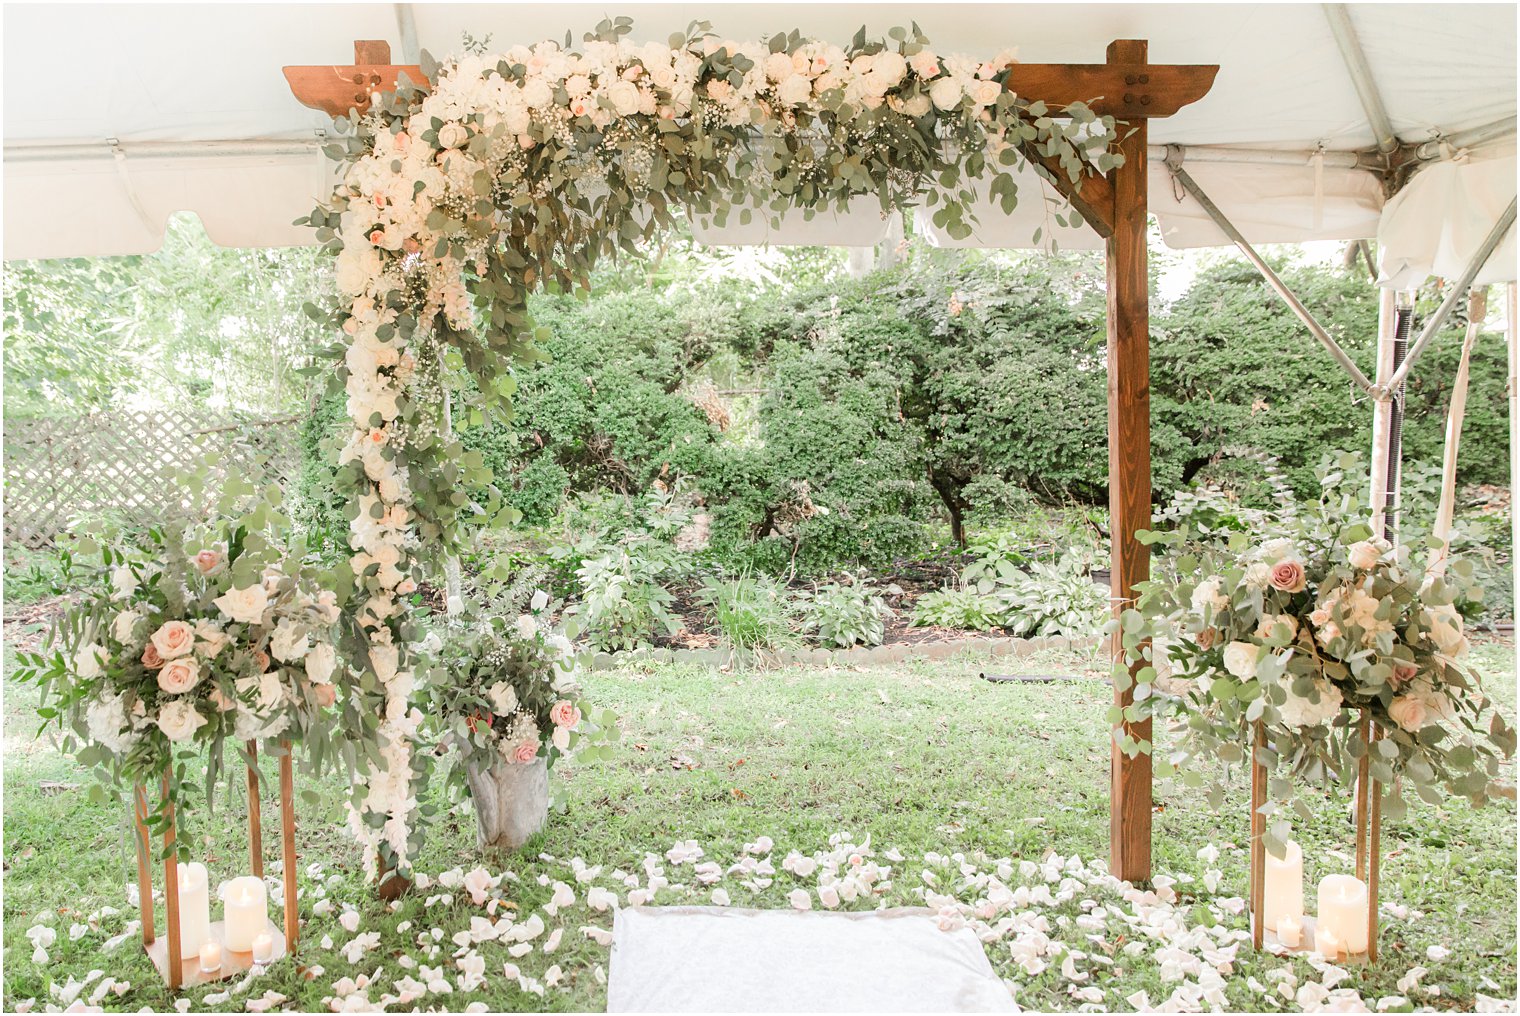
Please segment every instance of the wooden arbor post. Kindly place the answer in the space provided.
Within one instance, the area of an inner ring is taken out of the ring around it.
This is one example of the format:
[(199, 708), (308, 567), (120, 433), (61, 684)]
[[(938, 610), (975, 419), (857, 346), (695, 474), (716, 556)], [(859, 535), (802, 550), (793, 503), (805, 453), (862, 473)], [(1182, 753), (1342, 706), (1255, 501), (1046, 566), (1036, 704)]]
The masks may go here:
[[(1036, 151), (1025, 149), (1028, 157), (1106, 241), (1109, 476), (1112, 550), (1111, 593), (1115, 614), (1133, 601), (1136, 584), (1149, 578), (1149, 550), (1138, 542), (1135, 534), (1150, 525), (1151, 485), (1149, 389), (1149, 335), (1147, 153), (1149, 119), (1168, 116), (1204, 96), (1212, 85), (1218, 66), (1150, 66), (1145, 40), (1117, 40), (1109, 45), (1104, 65), (1015, 65), (1008, 85), (1024, 97), (1070, 102), (1085, 97), (1096, 113), (1113, 115), (1119, 122), (1124, 163), (1104, 177), (1091, 177), (1074, 186), (1059, 167)], [(1149, 750), (1152, 724), (1122, 718), (1111, 739), (1110, 871), (1121, 879), (1143, 882), (1151, 875), (1152, 762)], [(1114, 705), (1125, 711), (1133, 704), (1133, 689), (1114, 692)], [(1132, 757), (1120, 747), (1123, 740), (1143, 742), (1148, 750)]]
[[(1112, 547), (1112, 597), (1116, 613), (1133, 600), (1135, 585), (1149, 576), (1149, 553), (1134, 536), (1149, 525), (1151, 502), (1148, 361), (1147, 158), (1148, 119), (1166, 117), (1207, 94), (1217, 73), (1218, 65), (1149, 65), (1145, 40), (1118, 40), (1110, 44), (1104, 64), (1016, 64), (1010, 69), (1006, 87), (1028, 101), (1044, 101), (1057, 116), (1061, 107), (1085, 101), (1096, 114), (1114, 116), (1127, 136), (1119, 143), (1126, 162), (1105, 177), (1093, 175), (1073, 185), (1058, 162), (1026, 144), (1025, 156), (1107, 242), (1110, 487)], [(1125, 721), (1114, 732), (1111, 763), (1111, 872), (1121, 878), (1137, 882), (1150, 877), (1151, 799), (1151, 756), (1127, 756), (1118, 745), (1124, 736), (1150, 742), (1150, 724)], [(295, 97), (304, 105), (339, 116), (368, 109), (371, 93), (393, 90), (404, 73), (413, 84), (425, 84), (420, 67), (391, 64), (388, 44), (356, 41), (354, 65), (285, 67), (284, 72)], [(1132, 704), (1132, 692), (1115, 692), (1115, 703), (1123, 710)]]

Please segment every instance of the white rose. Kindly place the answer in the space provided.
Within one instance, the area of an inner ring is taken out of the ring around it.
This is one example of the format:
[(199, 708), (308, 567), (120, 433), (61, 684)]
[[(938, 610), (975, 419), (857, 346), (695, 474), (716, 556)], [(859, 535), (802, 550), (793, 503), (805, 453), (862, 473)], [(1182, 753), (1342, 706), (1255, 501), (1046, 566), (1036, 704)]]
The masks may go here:
[(112, 625), (112, 636), (119, 642), (126, 644), (132, 643), (133, 630), (142, 616), (138, 611), (128, 610), (118, 614)]
[(396, 677), (399, 663), (399, 648), (393, 644), (378, 644), (371, 646), (369, 655), (371, 667), (382, 684), (387, 684)]
[(337, 661), (336, 653), (332, 645), (319, 641), (305, 656), (305, 670), (308, 677), (315, 684), (329, 684), (336, 669)]
[(1348, 551), (1348, 559), (1354, 568), (1365, 571), (1374, 568), (1382, 557), (1382, 550), (1374, 542), (1367, 540), (1352, 545)]
[(183, 742), (191, 739), (198, 728), (205, 724), (206, 720), (196, 710), (193, 703), (186, 699), (176, 699), (161, 706), (156, 722), (167, 738), (173, 742)]
[(259, 624), (268, 605), (268, 594), (261, 582), (243, 589), (233, 589), (213, 601), (223, 613), (233, 621), (254, 624)]
[(807, 102), (812, 95), (812, 86), (806, 77), (799, 75), (793, 75), (780, 83), (777, 88), (777, 99), (783, 106), (794, 106)]
[(889, 88), (898, 84), (905, 75), (908, 65), (907, 60), (898, 53), (891, 51), (884, 51), (877, 55), (872, 68), (872, 73), (880, 78), (885, 86)]
[(122, 694), (106, 693), (89, 704), (86, 710), (86, 723), (91, 739), (115, 753), (122, 754), (129, 750), (137, 740), (137, 735), (127, 728), (128, 722)]
[(535, 592), (530, 601), (530, 609), (535, 612), (542, 611), (547, 605), (549, 601), (549, 597), (547, 593), (541, 589)]
[(775, 53), (768, 56), (764, 62), (764, 69), (766, 77), (769, 81), (779, 83), (793, 76), (796, 71), (792, 57), (785, 53)]
[(523, 639), (532, 639), (538, 634), (538, 628), (536, 620), (530, 615), (526, 614), (522, 614), (516, 619), (515, 626), (518, 633)]
[(1222, 578), (1215, 576), (1207, 579), (1196, 587), (1192, 594), (1191, 603), (1194, 610), (1200, 614), (1205, 614), (1205, 608), (1212, 608), (1215, 614), (1229, 607), (1229, 597), (1222, 592)]
[(308, 637), (305, 629), (286, 619), (279, 622), (271, 638), (270, 649), (275, 658), (285, 663), (293, 663), (305, 657), (309, 648)]
[(1460, 656), (1468, 647), (1463, 632), (1463, 621), (1459, 612), (1451, 604), (1434, 607), (1428, 607), (1423, 610), (1422, 619), (1428, 630), (1427, 635), (1430, 642), (1441, 652), (1449, 656)]
[(452, 149), (459, 148), (467, 142), (469, 134), (468, 129), (461, 124), (450, 122), (439, 128), (437, 136), (439, 147), (443, 149)]
[(116, 600), (128, 599), (136, 590), (136, 579), (130, 567), (121, 564), (113, 570), (111, 579), (113, 591), (111, 599)]
[(619, 116), (629, 116), (639, 111), (641, 98), (639, 88), (631, 81), (618, 80), (608, 87), (606, 94)]
[(983, 106), (993, 105), (1002, 91), (1002, 86), (995, 81), (987, 80), (979, 80), (972, 86), (970, 93), (973, 100), (976, 104)]
[(78, 676), (87, 680), (97, 678), (103, 673), (102, 660), (105, 655), (105, 648), (97, 643), (92, 642), (81, 646), (74, 656), (75, 669)]
[(1247, 566), (1244, 575), (1244, 582), (1249, 588), (1264, 589), (1269, 585), (1271, 574), (1271, 567), (1264, 562), (1257, 561)]
[(1223, 656), (1224, 664), (1227, 671), (1242, 680), (1251, 680), (1255, 678), (1258, 665), (1259, 649), (1255, 644), (1241, 641), (1233, 641), (1225, 648)]
[(930, 111), (932, 104), (928, 96), (921, 94), (916, 94), (905, 100), (903, 106), (903, 112), (910, 117), (917, 118), (922, 117)]
[(195, 623), (195, 633), (197, 641), (197, 647), (202, 654), (209, 658), (215, 657), (229, 644), (230, 640), (226, 633), (214, 622), (208, 619), (201, 619)]
[(955, 109), (963, 99), (964, 92), (959, 81), (949, 77), (942, 77), (934, 81), (930, 88), (930, 98), (936, 107), (943, 111), (949, 111)]
[(493, 684), (488, 690), (488, 697), (496, 714), (504, 716), (513, 713), (518, 705), (518, 697), (515, 690), (510, 683), (504, 681)]

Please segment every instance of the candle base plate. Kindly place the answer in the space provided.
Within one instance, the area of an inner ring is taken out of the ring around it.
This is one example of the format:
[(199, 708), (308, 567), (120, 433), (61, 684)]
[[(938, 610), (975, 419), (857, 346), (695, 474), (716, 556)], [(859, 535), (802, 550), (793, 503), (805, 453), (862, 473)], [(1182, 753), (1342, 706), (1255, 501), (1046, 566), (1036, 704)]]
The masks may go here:
[[(216, 982), (246, 973), (255, 965), (251, 952), (235, 952), (227, 948), (225, 940), (225, 923), (217, 920), (210, 927), (210, 940), (222, 945), (222, 965), (215, 973), (201, 970), (198, 956), (186, 957), (182, 963), (182, 989)], [(168, 954), (168, 941), (165, 935), (144, 947), (165, 985), (169, 983), (170, 977)], [(271, 923), (267, 929), (273, 943), (272, 957), (262, 966), (268, 966), (287, 956), (287, 942), (280, 928)]]
[[(1314, 944), (1316, 925), (1316, 919), (1306, 915), (1301, 919), (1303, 925), (1299, 946), (1291, 947), (1283, 944), (1273, 929), (1269, 927), (1263, 931), (1263, 949), (1268, 952), (1285, 955), (1310, 955), (1316, 952)], [(1330, 961), (1342, 966), (1357, 966), (1366, 965), (1369, 961), (1367, 953), (1360, 953), (1352, 955), (1344, 955)], [(1254, 930), (1254, 917), (1252, 923)]]

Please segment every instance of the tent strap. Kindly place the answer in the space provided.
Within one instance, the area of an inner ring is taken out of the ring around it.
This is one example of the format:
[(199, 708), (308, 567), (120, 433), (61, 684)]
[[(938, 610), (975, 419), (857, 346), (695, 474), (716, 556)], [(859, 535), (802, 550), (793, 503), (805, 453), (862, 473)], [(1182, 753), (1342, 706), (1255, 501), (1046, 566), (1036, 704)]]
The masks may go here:
[(1449, 555), (1455, 504), (1457, 462), (1468, 391), (1470, 361), (1473, 348), (1487, 311), (1487, 287), (1477, 287), (1468, 294), (1469, 319), (1449, 406), (1444, 449), (1442, 482), (1435, 525), (1431, 534), (1442, 542), (1431, 562), (1429, 573), (1436, 578), (1444, 575)]
[[(1387, 382), (1387, 389), (1396, 389), (1405, 379), (1415, 361), (1442, 327), (1462, 297), (1470, 288), (1476, 276), (1516, 221), (1517, 199), (1512, 199), (1505, 211), (1471, 259), (1460, 277), (1451, 287), (1445, 299), (1425, 324), (1417, 340), (1410, 349), (1407, 357)], [(1378, 397), (1386, 397), (1374, 391)]]
[(1257, 252), (1183, 167), (1183, 152), (1179, 146), (1168, 146), (1165, 162), (1174, 179), (1197, 202), (1220, 229), (1240, 250), (1293, 312), (1362, 390), (1372, 392), (1376, 387), (1328, 332)]

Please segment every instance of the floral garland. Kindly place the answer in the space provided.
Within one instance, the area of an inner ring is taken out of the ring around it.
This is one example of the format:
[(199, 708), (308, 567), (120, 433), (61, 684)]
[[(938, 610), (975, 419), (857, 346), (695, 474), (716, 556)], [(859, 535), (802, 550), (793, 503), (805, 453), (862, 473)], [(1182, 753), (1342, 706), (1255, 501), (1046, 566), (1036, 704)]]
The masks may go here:
[(1114, 124), (1079, 103), (1053, 110), (1007, 90), (1011, 52), (986, 60), (936, 54), (918, 30), (892, 29), (886, 42), (857, 35), (848, 48), (803, 38), (795, 31), (759, 43), (722, 40), (700, 22), (665, 43), (632, 44), (630, 20), (621, 17), (588, 34), (579, 52), (550, 42), (423, 65), (430, 84), (402, 82), (395, 92), (376, 96), (368, 113), (335, 121), (343, 140), (327, 150), (343, 166), (337, 191), (306, 220), (335, 254), (339, 300), (325, 317), (344, 338), (332, 351), (354, 429), (340, 456), (339, 483), (354, 504), (351, 562), (362, 637), (353, 659), (368, 662), (362, 684), (375, 688), (381, 762), (356, 789), (350, 824), (370, 855), (404, 871), (414, 845), (411, 741), (420, 718), (408, 705), (417, 665), (404, 602), (427, 571), (457, 549), (461, 523), (502, 511), (499, 499), (473, 506), (463, 491), (489, 484), (489, 471), (441, 426), (448, 379), (463, 370), (473, 377), (472, 408), (499, 415), (510, 407), (513, 363), (535, 355), (527, 295), (540, 286), (583, 287), (598, 256), (633, 249), (684, 211), (718, 223), (796, 209), (843, 208), (856, 196), (876, 195), (884, 211), (922, 200), (952, 236), (969, 236), (973, 181), (983, 180), (1006, 212), (1018, 201), (1013, 172), (1029, 147), (1058, 162), (1072, 180), (1119, 165)]
[[(1201, 532), (1191, 525), (1140, 535), (1162, 549), (1160, 576), (1144, 586), (1134, 608), (1124, 611), (1117, 626), (1126, 654), (1113, 673), (1121, 688), (1138, 681), (1129, 719), (1176, 714), (1180, 746), (1159, 764), (1163, 772), (1182, 765), (1189, 781), (1202, 778), (1187, 765), (1197, 759), (1243, 762), (1258, 721), (1266, 728), (1268, 754), (1298, 778), (1350, 780), (1368, 751), (1373, 778), (1393, 790), (1384, 809), (1395, 820), (1404, 809), (1396, 779), (1408, 779), (1422, 798), (1437, 802), (1441, 789), (1481, 801), (1505, 793), (1497, 784), (1501, 760), (1514, 756), (1515, 734), (1481, 691), (1477, 675), (1461, 663), (1469, 647), (1458, 605), (1477, 601), (1470, 561), (1457, 559), (1446, 578), (1430, 574), (1430, 553), (1418, 554), (1376, 536), (1357, 497), (1340, 489), (1346, 469), (1322, 470), (1323, 501), (1300, 511), (1262, 513), (1248, 534), (1225, 525)], [(1383, 736), (1371, 745), (1363, 738), (1358, 716), (1365, 708)], [(1186, 688), (1169, 696), (1155, 682), (1165, 669)], [(1291, 797), (1292, 781), (1274, 778), (1271, 792), (1280, 802)], [(1268, 842), (1281, 844), (1287, 825), (1273, 822)], [(1150, 751), (1150, 746), (1130, 742), (1127, 751)], [(1224, 801), (1221, 787), (1210, 796), (1216, 807)]]
[[(76, 554), (67, 555), (71, 575), (83, 577), (83, 590), (54, 629), (43, 652), (19, 654), (15, 678), (42, 688), (40, 715), (70, 732), (65, 747), (114, 789), (144, 785), (159, 802), (149, 823), (157, 829), (171, 804), (180, 821), (196, 807), (196, 792), (173, 762), (184, 745), (209, 745), (206, 795), (217, 782), (226, 738), (242, 742), (277, 737), (302, 743), (320, 760), (331, 754), (330, 723), (318, 720), (335, 702), (343, 669), (336, 645), (341, 611), (336, 591), (319, 587), (315, 573), (242, 524), (222, 522), (207, 530), (154, 531), (144, 544), (83, 543), (91, 564)], [(168, 795), (160, 800), (156, 788), (161, 778), (168, 780)], [(183, 849), (193, 838), (180, 835)]]

